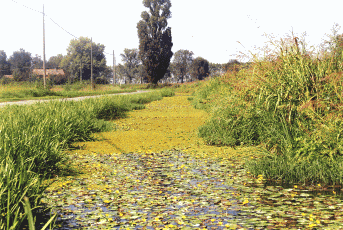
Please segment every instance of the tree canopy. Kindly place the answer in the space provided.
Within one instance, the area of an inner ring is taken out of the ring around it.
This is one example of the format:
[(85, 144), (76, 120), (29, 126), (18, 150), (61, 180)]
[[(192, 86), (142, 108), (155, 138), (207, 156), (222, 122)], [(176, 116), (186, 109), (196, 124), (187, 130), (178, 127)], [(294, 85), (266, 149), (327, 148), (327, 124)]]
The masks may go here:
[(51, 56), (48, 61), (46, 65), (46, 68), (49, 69), (57, 69), (61, 68), (61, 63), (64, 57), (62, 54), (58, 54), (57, 56)]
[(146, 11), (142, 12), (141, 16), (142, 20), (139, 21), (137, 25), (139, 41), (139, 55), (150, 83), (157, 84), (159, 80), (163, 78), (169, 66), (171, 58), (173, 54), (171, 50), (173, 45), (172, 41), (171, 28), (167, 26), (167, 19), (171, 18), (171, 12), (170, 10), (171, 4), (170, 0), (144, 0), (143, 5), (149, 9), (150, 14)]
[(0, 50), (0, 77), (4, 76), (2, 75), (7, 75), (11, 74), (10, 67), (10, 63), (8, 62), (6, 52), (2, 50)]
[(123, 54), (120, 54), (124, 63), (124, 65), (122, 69), (123, 72), (129, 80), (129, 81), (131, 84), (133, 79), (139, 72), (139, 67), (140, 61), (138, 57), (138, 50), (136, 49), (125, 49)]
[[(60, 65), (65, 70), (73, 77), (78, 78), (80, 77), (80, 68), (82, 65), (82, 79), (87, 80), (91, 79), (91, 39), (85, 37), (81, 37), (78, 39), (72, 39), (67, 49), (67, 55), (63, 59)], [(94, 77), (100, 76), (100, 73), (106, 69), (106, 61), (104, 53), (105, 47), (104, 45), (92, 42), (93, 58), (93, 71)]]
[(241, 67), (241, 63), (236, 59), (233, 59), (231, 60), (227, 63), (223, 65), (223, 69), (225, 72), (230, 71), (230, 72), (235, 71), (239, 71), (240, 67)]
[(172, 69), (173, 74), (177, 76), (181, 81), (182, 84), (186, 75), (190, 75), (190, 70), (194, 59), (193, 58), (193, 52), (188, 50), (181, 50), (183, 49), (179, 50), (174, 54), (173, 66)]
[(31, 53), (27, 52), (23, 49), (22, 48), (18, 51), (16, 51), (10, 56), (9, 61), (10, 65), (11, 63), (11, 70), (13, 74), (14, 79), (17, 81), (25, 80), (29, 78), (29, 73), (30, 73), (32, 57), (31, 58)]
[(204, 78), (209, 76), (209, 62), (205, 59), (201, 57), (197, 57), (193, 62), (192, 67), (192, 78), (194, 79), (203, 80)]
[(32, 58), (31, 65), (32, 69), (42, 69), (43, 67), (43, 61), (39, 55), (36, 55), (36, 56)]

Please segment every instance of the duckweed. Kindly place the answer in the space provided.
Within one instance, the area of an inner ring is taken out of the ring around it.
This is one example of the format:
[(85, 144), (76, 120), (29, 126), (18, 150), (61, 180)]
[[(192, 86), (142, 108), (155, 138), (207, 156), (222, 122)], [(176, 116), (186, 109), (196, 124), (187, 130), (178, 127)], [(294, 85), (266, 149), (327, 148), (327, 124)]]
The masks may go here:
[(70, 162), (64, 167), (76, 175), (56, 177), (46, 191), (43, 200), (45, 204), (58, 214), (56, 229), (226, 229), (307, 228), (341, 228), (343, 219), (341, 201), (338, 195), (326, 195), (323, 187), (315, 186), (323, 190), (323, 194), (310, 193), (311, 188), (303, 188), (299, 185), (288, 188), (269, 185), (262, 174), (255, 178), (243, 168), (245, 158), (259, 158), (258, 148), (235, 148), (208, 146), (197, 136), (197, 128), (205, 122), (208, 116), (204, 111), (194, 109), (189, 103), (186, 95), (178, 96), (147, 104), (145, 109), (131, 112), (127, 118), (115, 120), (116, 131), (97, 133), (98, 140), (94, 142), (81, 142), (74, 144), (81, 147), (69, 151)]

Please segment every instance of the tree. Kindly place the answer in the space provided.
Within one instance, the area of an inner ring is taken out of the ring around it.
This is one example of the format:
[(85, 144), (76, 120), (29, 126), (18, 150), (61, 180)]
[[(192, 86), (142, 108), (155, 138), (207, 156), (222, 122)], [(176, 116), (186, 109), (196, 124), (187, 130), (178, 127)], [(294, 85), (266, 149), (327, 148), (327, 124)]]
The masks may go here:
[(39, 55), (36, 55), (36, 56), (32, 58), (31, 67), (31, 69), (42, 69), (43, 67), (43, 61)]
[(122, 56), (122, 60), (124, 63), (124, 68), (123, 70), (126, 76), (129, 80), (129, 83), (132, 83), (133, 78), (139, 73), (139, 71), (138, 67), (140, 63), (140, 61), (138, 57), (138, 50), (136, 49), (125, 49), (124, 52), (124, 54), (120, 54), (121, 58)]
[(220, 76), (224, 72), (223, 67), (224, 65), (223, 64), (213, 63), (209, 63), (209, 68), (210, 76), (212, 77), (216, 76)]
[(139, 41), (139, 57), (141, 60), (150, 83), (157, 84), (159, 80), (163, 78), (169, 66), (171, 57), (173, 56), (173, 52), (171, 50), (173, 45), (172, 41), (171, 28), (167, 26), (167, 19), (171, 18), (171, 14), (170, 9), (171, 5), (170, 0), (144, 0), (142, 4), (150, 10), (150, 14), (145, 11), (141, 13), (142, 20), (139, 21), (137, 25)]
[(197, 57), (193, 62), (192, 65), (192, 69), (191, 74), (193, 79), (203, 80), (204, 78), (209, 76), (209, 62), (205, 59), (201, 57)]
[(46, 64), (46, 68), (49, 69), (60, 69), (61, 67), (61, 63), (63, 59), (64, 58), (62, 54), (58, 54), (57, 56), (51, 56)]
[(5, 51), (1, 50), (0, 51), (0, 78), (4, 75), (10, 75), (10, 73), (11, 75), (10, 64), (7, 60), (7, 56)]
[[(82, 79), (87, 80), (91, 79), (91, 39), (83, 37), (78, 38), (80, 39), (72, 39), (67, 49), (67, 55), (63, 59), (59, 65), (73, 78), (80, 79), (80, 66), (82, 73)], [(104, 53), (105, 47), (104, 45), (92, 42), (93, 58), (93, 69), (94, 79), (100, 75), (100, 73), (106, 69), (106, 61)]]
[(119, 63), (116, 67), (116, 75), (117, 81), (119, 81), (120, 82), (123, 78), (125, 81), (126, 84), (126, 74), (124, 69), (125, 69), (124, 65), (120, 64)]
[(162, 80), (164, 80), (164, 82), (170, 82), (170, 81), (172, 77), (171, 65), (170, 64)]
[(15, 51), (9, 59), (9, 63), (11, 64), (11, 72), (16, 74), (13, 75), (14, 80), (19, 81), (28, 79), (31, 67), (31, 63), (32, 59), (31, 57), (31, 53), (27, 52), (23, 49), (22, 48), (18, 51)]
[(232, 72), (236, 72), (239, 71), (240, 67), (241, 67), (241, 63), (237, 60), (235, 59), (230, 60), (228, 63), (227, 63), (223, 65), (223, 69), (226, 73), (228, 71)]
[(137, 79), (140, 84), (147, 83), (149, 82), (149, 80), (147, 76), (147, 73), (142, 63), (138, 65), (138, 74), (137, 72), (138, 79)]
[(190, 75), (190, 70), (193, 60), (193, 53), (192, 51), (184, 50), (181, 49), (175, 53), (173, 63), (173, 70), (175, 75), (178, 76), (182, 84), (184, 81), (184, 79), (186, 75)]

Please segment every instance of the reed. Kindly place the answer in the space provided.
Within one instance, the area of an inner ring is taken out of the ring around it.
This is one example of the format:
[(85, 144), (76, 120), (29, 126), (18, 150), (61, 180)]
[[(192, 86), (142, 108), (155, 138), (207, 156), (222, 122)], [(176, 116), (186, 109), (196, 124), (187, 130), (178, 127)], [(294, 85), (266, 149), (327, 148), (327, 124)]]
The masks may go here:
[(294, 37), (272, 43), (275, 51), (261, 58), (256, 57), (248, 69), (243, 69), (238, 72), (228, 72), (224, 76), (215, 78), (207, 82), (195, 92), (193, 103), (195, 107), (205, 109), (211, 113), (211, 117), (205, 125), (199, 128), (199, 134), (208, 144), (236, 146), (241, 145), (259, 145), (265, 148), (269, 154), (253, 163), (247, 163), (248, 170), (257, 175), (261, 174), (274, 179), (281, 178), (286, 182), (301, 182), (312, 183), (319, 181), (326, 183), (341, 183), (343, 178), (340, 172), (343, 168), (339, 162), (343, 154), (342, 119), (343, 65), (343, 52), (338, 50), (334, 55), (327, 52), (322, 53), (320, 58), (307, 48), (304, 41)]

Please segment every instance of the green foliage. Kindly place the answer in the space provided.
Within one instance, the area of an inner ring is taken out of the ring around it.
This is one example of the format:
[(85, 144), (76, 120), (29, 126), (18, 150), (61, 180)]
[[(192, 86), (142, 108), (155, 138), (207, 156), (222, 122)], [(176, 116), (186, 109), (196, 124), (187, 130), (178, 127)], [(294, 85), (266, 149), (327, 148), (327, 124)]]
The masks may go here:
[[(58, 173), (68, 157), (62, 150), (71, 146), (73, 142), (79, 141), (94, 140), (92, 133), (102, 131), (108, 131), (114, 127), (105, 121), (125, 116), (126, 111), (144, 108), (144, 103), (161, 99), (162, 92), (157, 92), (128, 96), (111, 96), (87, 99), (82, 101), (52, 101), (45, 103), (38, 103), (28, 106), (13, 105), (4, 107), (0, 111), (0, 182), (2, 186), (0, 192), (0, 214), (0, 229), (21, 229), (21, 225), (25, 219), (29, 218), (28, 222), (32, 229), (33, 223), (36, 218), (38, 208), (41, 204), (42, 194), (49, 185), (42, 186), (42, 182), (53, 174)], [(25, 200), (25, 197), (30, 197), (30, 200)]]
[(7, 59), (7, 56), (5, 52), (6, 51), (0, 50), (0, 78), (4, 75), (9, 75), (11, 74), (10, 65), (10, 64)]
[(187, 75), (190, 76), (190, 72), (193, 61), (193, 53), (192, 51), (184, 50), (178, 50), (174, 55), (174, 57), (172, 65), (172, 73), (180, 79), (182, 84), (184, 81), (184, 79)]
[(230, 71), (239, 71), (240, 67), (241, 67), (242, 63), (241, 64), (238, 60), (234, 59), (232, 60), (231, 60), (227, 63), (223, 65), (223, 69), (225, 72)]
[(21, 69), (15, 68), (17, 69), (13, 69), (12, 72), (13, 80), (17, 82), (26, 80), (27, 74), (24, 74), (26, 73), (19, 70)]
[(52, 91), (48, 89), (40, 88), (35, 88), (37, 89), (32, 89), (22, 90), (17, 92), (13, 92), (7, 91), (1, 94), (1, 97), (4, 98), (26, 98), (37, 97), (56, 96), (61, 96), (61, 94), (57, 92)]
[(305, 158), (299, 157), (296, 158), (289, 154), (275, 155), (268, 152), (264, 156), (258, 159), (247, 161), (245, 165), (246, 169), (255, 175), (261, 175), (275, 182), (279, 182), (283, 184), (302, 184), (306, 185), (319, 183), (326, 184), (343, 184), (343, 177), (342, 173), (343, 169), (343, 160), (342, 156), (338, 156), (335, 160), (330, 160), (317, 156), (310, 160)]
[(95, 84), (104, 84), (102, 85), (106, 84), (109, 84), (109, 81), (103, 76), (99, 77), (96, 77), (95, 80)]
[(1, 78), (0, 79), (0, 84), (3, 85), (7, 85), (13, 83), (13, 79), (3, 77)]
[(48, 61), (46, 65), (46, 68), (49, 69), (60, 69), (61, 67), (61, 63), (64, 57), (62, 54), (58, 54), (57, 56), (51, 56)]
[(205, 59), (201, 57), (197, 57), (192, 63), (191, 72), (192, 78), (195, 79), (202, 80), (207, 77), (208, 77), (210, 73), (209, 70), (209, 62)]
[(144, 67), (143, 73), (146, 73), (150, 83), (157, 84), (159, 80), (163, 78), (169, 66), (171, 58), (173, 54), (171, 50), (173, 45), (172, 41), (171, 28), (167, 26), (167, 19), (171, 18), (171, 14), (170, 9), (171, 5), (170, 0), (161, 1), (155, 0), (144, 0), (143, 5), (150, 9), (150, 14), (145, 11), (141, 13), (142, 20), (138, 22), (137, 26), (139, 39), (139, 57), (141, 60)]
[(109, 100), (108, 100), (103, 103), (96, 106), (95, 106), (94, 110), (97, 119), (112, 120), (119, 118), (122, 118), (126, 116), (126, 112), (130, 110), (128, 106), (121, 104), (114, 103)]
[(31, 69), (43, 69), (43, 61), (39, 55), (37, 53), (34, 58), (33, 56), (32, 58), (31, 65)]
[(212, 77), (219, 76), (223, 73), (224, 73), (224, 71), (223, 64), (213, 63), (209, 63), (209, 69), (210, 75), (208, 76)]
[(31, 62), (32, 60), (31, 53), (27, 52), (23, 49), (18, 50), (20, 51), (15, 51), (10, 57), (8, 61), (10, 62), (13, 77), (16, 81), (20, 81), (28, 79), (30, 70)]
[[(204, 83), (206, 84), (197, 83), (193, 86), (196, 86), (194, 94), (196, 95), (194, 99), (193, 105), (198, 109), (204, 109), (209, 112), (214, 108), (217, 107), (211, 103), (215, 103), (217, 98), (221, 98), (227, 96), (227, 92), (232, 88), (227, 84), (226, 84), (218, 78), (214, 78), (209, 81), (209, 83)], [(196, 87), (200, 85), (202, 86), (200, 87)], [(182, 86), (185, 87), (187, 86)]]
[[(289, 168), (293, 161), (300, 159), (310, 162), (306, 167), (312, 167), (311, 164), (317, 159), (322, 159), (316, 163), (314, 172), (321, 167), (327, 167), (326, 162), (337, 162), (343, 154), (342, 126), (341, 122), (342, 116), (342, 103), (343, 79), (341, 73), (343, 69), (342, 62), (342, 55), (327, 55), (321, 60), (311, 57), (306, 49), (305, 43), (297, 38), (282, 40), (274, 55), (268, 56), (261, 60), (256, 59), (249, 69), (245, 68), (228, 72), (220, 78), (211, 79), (195, 92), (193, 103), (197, 108), (205, 109), (212, 114), (206, 125), (199, 128), (199, 134), (208, 144), (236, 146), (241, 145), (261, 145), (271, 154), (259, 162), (254, 170), (249, 166), (256, 175), (260, 174), (269, 175), (271, 169), (281, 174), (277, 176), (288, 178), (284, 174), (288, 168), (290, 176), (298, 173), (299, 177), (291, 176), (293, 181), (306, 174), (308, 169), (301, 169), (299, 165)], [(285, 172), (277, 171), (281, 164), (273, 164), (273, 166), (261, 166), (266, 171), (262, 172), (257, 170), (264, 161), (271, 163), (270, 156), (274, 159), (283, 160)], [(335, 180), (329, 175), (324, 180), (325, 174), (317, 178), (327, 182), (341, 181), (341, 176)], [(271, 177), (275, 180), (276, 174)], [(309, 180), (307, 176), (303, 180)]]
[(86, 87), (90, 87), (90, 80), (85, 80), (81, 81), (77, 81), (73, 83), (67, 82), (67, 83), (63, 85), (64, 90), (67, 91), (78, 91)]
[[(226, 145), (232, 147), (245, 144), (246, 145), (251, 145), (258, 144), (259, 138), (257, 127), (259, 124), (259, 120), (257, 114), (251, 111), (245, 111), (243, 106), (237, 106), (235, 107), (229, 107), (223, 110), (218, 110), (208, 122), (204, 125), (199, 128), (199, 136), (203, 138), (206, 143), (213, 145)], [(244, 114), (241, 113), (242, 109), (244, 112)]]
[(164, 88), (159, 92), (161, 92), (161, 96), (164, 97), (170, 97), (175, 96), (175, 91), (171, 88)]
[[(91, 79), (91, 39), (83, 37), (78, 38), (80, 39), (72, 39), (67, 49), (67, 54), (60, 63), (60, 67), (61, 67), (73, 78), (80, 79), (80, 68), (82, 64), (82, 79), (87, 80)], [(92, 42), (93, 56), (93, 71), (94, 77), (99, 76), (101, 72), (106, 70), (106, 61), (104, 53), (105, 47), (104, 45)], [(60, 60), (56, 60), (57, 63)]]
[(137, 75), (139, 71), (139, 67), (140, 61), (138, 58), (138, 50), (136, 49), (125, 49), (123, 54), (121, 54), (122, 60), (124, 63), (124, 65), (121, 71), (124, 73), (125, 77), (126, 77), (129, 79), (129, 83), (132, 83), (133, 78)]

